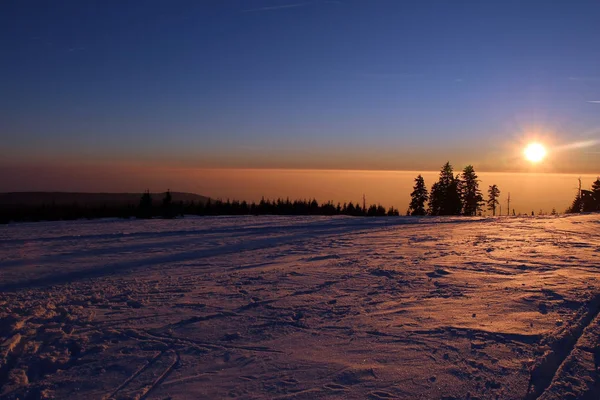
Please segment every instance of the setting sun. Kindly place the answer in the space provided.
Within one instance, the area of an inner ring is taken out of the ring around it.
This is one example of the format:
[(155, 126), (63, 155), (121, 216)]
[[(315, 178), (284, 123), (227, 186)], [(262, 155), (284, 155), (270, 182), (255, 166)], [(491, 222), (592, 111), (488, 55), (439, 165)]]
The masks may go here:
[(545, 147), (538, 143), (531, 143), (525, 148), (524, 152), (525, 158), (532, 163), (536, 163), (542, 161), (545, 157), (547, 153)]

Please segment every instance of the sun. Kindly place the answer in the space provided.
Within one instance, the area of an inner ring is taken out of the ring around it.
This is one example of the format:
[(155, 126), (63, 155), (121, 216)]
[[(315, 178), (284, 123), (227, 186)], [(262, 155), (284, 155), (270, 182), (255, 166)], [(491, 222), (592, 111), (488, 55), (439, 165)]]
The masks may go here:
[(524, 152), (525, 158), (529, 161), (533, 163), (537, 163), (543, 160), (546, 156), (547, 152), (544, 146), (538, 143), (531, 143), (526, 146)]

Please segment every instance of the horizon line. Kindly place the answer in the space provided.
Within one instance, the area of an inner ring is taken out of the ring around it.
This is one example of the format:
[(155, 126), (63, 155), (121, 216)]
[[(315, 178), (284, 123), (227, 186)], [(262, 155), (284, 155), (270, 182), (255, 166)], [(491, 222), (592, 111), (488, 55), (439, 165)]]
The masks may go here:
[[(174, 166), (164, 168), (175, 169), (200, 170), (234, 170), (257, 171), (307, 171), (332, 172), (336, 171), (343, 172), (402, 172), (425, 173), (434, 172), (439, 173), (441, 169), (425, 169), (421, 170), (405, 169), (374, 169), (367, 168), (363, 169), (347, 168), (297, 168), (275, 167), (196, 167)], [(486, 169), (482, 170), (477, 170), (476, 173), (518, 174), (540, 174), (563, 175), (587, 175), (600, 176), (600, 171), (596, 172), (567, 172), (545, 171), (507, 171), (489, 170)], [(462, 169), (453, 168), (455, 172), (460, 172)]]
[[(103, 163), (89, 162), (61, 163), (57, 164), (45, 162), (26, 163), (18, 162), (4, 162), (0, 161), (0, 166), (9, 167), (39, 167), (43, 165), (53, 164), (57, 167), (66, 167), (74, 165), (112, 169), (119, 166), (124, 167), (146, 167), (150, 166), (154, 168), (173, 170), (213, 170), (211, 171), (224, 170), (265, 171), (305, 171), (332, 172), (336, 171), (341, 172), (405, 172), (422, 173), (439, 172), (441, 168), (433, 169), (390, 169), (368, 168), (345, 168), (341, 167), (335, 168), (312, 168), (308, 167), (304, 168), (294, 167), (262, 167), (258, 166), (254, 167), (228, 166), (198, 166), (170, 165), (158, 166), (153, 163), (139, 162), (128, 162), (120, 164), (113, 164), (108, 167)], [(581, 175), (600, 176), (600, 170), (593, 172), (589, 171), (567, 172), (544, 170), (537, 171), (476, 169), (476, 173), (497, 174), (527, 174), (562, 175)], [(457, 168), (451, 163), (455, 172), (458, 173), (464, 168)], [(466, 165), (471, 165), (477, 168), (473, 163), (467, 163)]]

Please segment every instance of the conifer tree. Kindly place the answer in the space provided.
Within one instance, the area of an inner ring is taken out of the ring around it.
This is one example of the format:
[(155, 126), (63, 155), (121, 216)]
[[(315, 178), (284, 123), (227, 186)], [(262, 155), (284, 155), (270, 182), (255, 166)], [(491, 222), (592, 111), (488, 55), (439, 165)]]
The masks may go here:
[(573, 201), (571, 206), (567, 209), (566, 213), (580, 213), (582, 210), (583, 204), (582, 199), (580, 194), (578, 193)]
[(142, 195), (140, 200), (138, 216), (140, 218), (151, 218), (152, 216), (152, 198), (150, 193), (148, 189)]
[(492, 185), (490, 185), (488, 189), (488, 197), (487, 204), (488, 210), (492, 210), (494, 217), (496, 214), (496, 208), (499, 203), (500, 190), (498, 188), (496, 184)]
[(349, 202), (346, 208), (346, 211), (348, 215), (354, 215), (355, 213), (355, 208), (353, 203), (351, 202)]
[(593, 182), (592, 187), (592, 191), (593, 197), (595, 201), (595, 211), (600, 211), (600, 177), (597, 177), (596, 181)]
[(426, 215), (425, 204), (429, 198), (428, 192), (422, 175), (418, 175), (415, 179), (415, 184), (413, 188), (413, 192), (411, 194), (411, 201), (409, 206), (410, 214), (414, 216), (419, 216)]
[(453, 178), (447, 190), (445, 206), (445, 215), (460, 215), (463, 208), (462, 198), (461, 194), (462, 188), (460, 177), (458, 175)]
[(463, 169), (462, 176), (461, 187), (463, 206), (463, 211), (464, 215), (471, 216), (477, 215), (477, 213), (481, 208), (483, 201), (483, 197), (479, 189), (479, 181), (472, 165), (468, 165)]
[(150, 193), (149, 190), (145, 190), (147, 191), (143, 193), (140, 200), (140, 208), (146, 208), (151, 207), (152, 203), (152, 198)]
[(460, 193), (460, 180), (458, 176), (456, 178), (453, 174), (453, 169), (450, 163), (448, 162), (441, 168), (440, 175), (438, 182), (433, 183), (429, 198), (429, 213), (432, 215), (459, 215), (462, 209), (462, 203)]
[(387, 212), (387, 215), (390, 216), (399, 216), (399, 211), (392, 206), (391, 205)]
[(581, 187), (581, 178), (579, 178), (578, 181), (579, 183), (577, 193), (575, 198), (572, 203), (572, 205), (565, 211), (568, 213), (581, 213), (583, 209), (583, 199), (581, 193), (582, 192)]
[(168, 189), (163, 200), (162, 207), (162, 214), (163, 218), (174, 218), (175, 216), (173, 211), (172, 200), (172, 196), (169, 190)]
[(429, 198), (428, 211), (429, 215), (439, 215), (442, 208), (443, 197), (444, 191), (439, 182), (435, 182), (432, 186)]

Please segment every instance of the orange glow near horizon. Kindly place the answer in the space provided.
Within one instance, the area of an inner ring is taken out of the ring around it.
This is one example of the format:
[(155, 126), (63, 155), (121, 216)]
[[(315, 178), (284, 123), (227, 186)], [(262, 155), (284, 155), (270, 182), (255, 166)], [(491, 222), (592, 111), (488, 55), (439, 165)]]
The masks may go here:
[[(361, 202), (364, 193), (368, 203), (379, 203), (385, 207), (394, 206), (404, 213), (410, 200), (409, 196), (416, 176), (422, 173), (428, 190), (439, 177), (439, 171), (312, 170), (268, 169), (236, 169), (168, 167), (153, 166), (146, 168), (117, 165), (79, 168), (51, 166), (26, 168), (11, 167), (9, 174), (0, 175), (0, 187), (7, 191), (121, 192), (140, 193), (147, 189), (154, 192), (170, 191), (195, 193), (213, 198), (245, 200), (250, 202), (260, 201), (261, 197), (272, 199), (288, 197), (293, 200), (314, 198), (321, 202)], [(511, 193), (511, 206), (518, 213), (538, 213), (540, 209), (548, 212), (555, 208), (560, 212), (567, 208), (575, 195), (579, 176), (583, 181), (584, 187), (589, 187), (597, 175), (586, 174), (483, 172), (478, 171), (481, 191), (485, 194), (489, 185), (497, 184), (501, 191), (500, 199), (505, 213), (506, 194)], [(456, 166), (455, 174), (461, 170)]]

